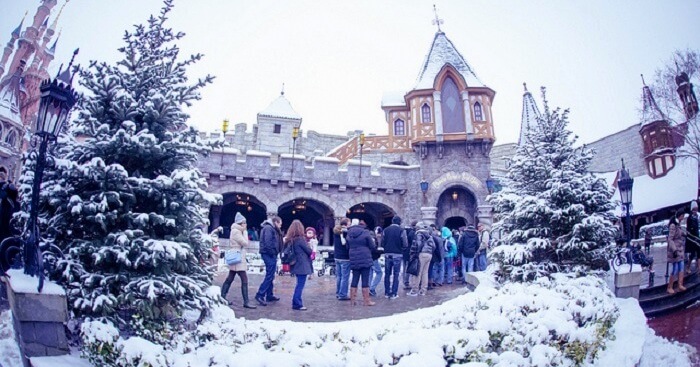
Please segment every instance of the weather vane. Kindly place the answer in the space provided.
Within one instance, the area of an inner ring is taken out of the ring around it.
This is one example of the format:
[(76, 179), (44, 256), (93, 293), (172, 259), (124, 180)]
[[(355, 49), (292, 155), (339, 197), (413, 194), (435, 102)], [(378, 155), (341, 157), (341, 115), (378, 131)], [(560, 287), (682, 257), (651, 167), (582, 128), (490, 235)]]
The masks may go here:
[(439, 18), (436, 7), (435, 3), (433, 6), (434, 8), (435, 18), (432, 22), (433, 25), (437, 25), (438, 28), (438, 32), (441, 32), (440, 24), (444, 24), (444, 20)]

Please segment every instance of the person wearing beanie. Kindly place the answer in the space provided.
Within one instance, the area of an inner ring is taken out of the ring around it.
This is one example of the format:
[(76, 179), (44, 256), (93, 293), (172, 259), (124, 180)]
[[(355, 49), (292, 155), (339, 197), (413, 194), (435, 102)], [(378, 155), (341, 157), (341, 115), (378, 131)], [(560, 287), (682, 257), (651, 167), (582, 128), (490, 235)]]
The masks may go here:
[(689, 274), (690, 271), (690, 266), (694, 257), (696, 264), (695, 272), (700, 273), (700, 241), (698, 209), (697, 201), (693, 200), (690, 206), (691, 210), (686, 222), (687, 235), (686, 242), (686, 250), (689, 254), (686, 270)]
[(401, 228), (401, 218), (395, 215), (392, 219), (392, 224), (385, 229), (381, 238), (381, 247), (384, 248), (385, 258), (385, 270), (384, 281), (385, 297), (392, 299), (398, 298), (399, 277), (401, 266), (404, 260), (403, 255), (404, 251), (408, 250), (408, 244), (407, 233), (405, 229)]
[[(319, 241), (318, 241), (316, 229), (312, 227), (307, 227), (305, 230), (305, 235), (307, 243), (312, 250), (310, 258), (313, 266), (313, 262), (316, 258), (317, 249)], [(313, 272), (309, 276), (309, 280), (313, 276)]]
[(678, 287), (679, 291), (685, 291), (684, 282), (684, 257), (685, 249), (684, 232), (681, 226), (685, 213), (683, 211), (679, 210), (671, 219), (669, 223), (669, 229), (667, 251), (667, 263), (672, 264), (671, 275), (667, 287), (667, 293), (672, 294), (676, 293), (673, 287), (676, 280), (678, 281)]
[[(230, 241), (230, 249), (226, 251), (241, 251), (241, 262), (233, 265), (229, 265), (229, 273), (221, 288), (221, 296), (225, 299), (232, 283), (238, 274), (241, 279), (241, 290), (244, 303), (242, 307), (253, 309), (258, 307), (249, 303), (247, 270), (246, 251), (249, 245), (246, 228), (247, 222), (245, 217), (241, 213), (237, 212), (234, 218), (234, 222), (231, 226)], [(233, 304), (229, 300), (229, 305)]]

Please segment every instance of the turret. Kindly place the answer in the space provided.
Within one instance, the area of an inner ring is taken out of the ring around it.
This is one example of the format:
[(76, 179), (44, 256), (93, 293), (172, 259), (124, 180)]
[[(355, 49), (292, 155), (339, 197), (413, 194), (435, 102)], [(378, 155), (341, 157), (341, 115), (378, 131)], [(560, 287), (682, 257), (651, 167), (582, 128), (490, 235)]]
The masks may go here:
[(522, 110), (520, 134), (518, 145), (522, 145), (526, 143), (527, 139), (526, 134), (528, 130), (532, 130), (538, 124), (538, 120), (541, 116), (541, 114), (534, 99), (532, 95), (527, 88), (526, 83), (523, 83), (524, 88), (523, 101), (523, 106)]
[(676, 83), (678, 87), (677, 90), (681, 103), (683, 107), (686, 119), (690, 120), (695, 117), (698, 113), (698, 103), (693, 89), (693, 85), (690, 81), (688, 74), (685, 72), (681, 72), (675, 79)]
[(5, 70), (4, 67), (8, 60), (10, 55), (14, 48), (15, 43), (19, 37), (25, 19), (28, 12), (26, 12), (20, 23), (11, 34), (11, 37), (5, 48), (1, 59), (0, 60), (0, 79), (1, 81)]
[(652, 178), (657, 178), (666, 175), (675, 165), (675, 145), (673, 137), (674, 132), (665, 116), (661, 111), (656, 103), (649, 87), (645, 83), (642, 75), (643, 86), (642, 95), (642, 101), (643, 101), (640, 132), (643, 141), (644, 151), (645, 166), (648, 173)]

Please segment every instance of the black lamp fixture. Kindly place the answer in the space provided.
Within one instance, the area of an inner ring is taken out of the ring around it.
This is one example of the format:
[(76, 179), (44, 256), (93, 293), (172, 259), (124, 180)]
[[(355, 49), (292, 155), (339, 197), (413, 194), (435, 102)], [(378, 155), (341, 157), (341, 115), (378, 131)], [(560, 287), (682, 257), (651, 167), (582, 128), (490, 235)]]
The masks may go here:
[(489, 194), (493, 194), (494, 190), (494, 181), (490, 176), (486, 181), (487, 191), (488, 189)]
[(621, 201), (626, 211), (626, 220), (627, 234), (626, 238), (627, 242), (627, 246), (629, 247), (631, 243), (631, 230), (630, 211), (630, 207), (632, 203), (632, 195), (633, 183), (634, 179), (630, 177), (629, 173), (624, 164), (624, 159), (622, 159), (622, 167), (619, 173), (618, 178), (618, 188), (620, 192)]
[(56, 78), (43, 81), (40, 86), (40, 103), (37, 117), (35, 134), (39, 139), (39, 145), (38, 154), (35, 150), (30, 154), (36, 161), (28, 221), (22, 238), (24, 267), (24, 273), (33, 276), (39, 276), (38, 292), (42, 292), (44, 279), (43, 257), (40, 247), (40, 237), (38, 224), (39, 198), (40, 191), (46, 159), (46, 153), (49, 142), (56, 140), (69, 116), (70, 112), (79, 97), (72, 87), (72, 80), (73, 76), (70, 70), (75, 57), (80, 50), (76, 49), (67, 68), (62, 73), (60, 68)]

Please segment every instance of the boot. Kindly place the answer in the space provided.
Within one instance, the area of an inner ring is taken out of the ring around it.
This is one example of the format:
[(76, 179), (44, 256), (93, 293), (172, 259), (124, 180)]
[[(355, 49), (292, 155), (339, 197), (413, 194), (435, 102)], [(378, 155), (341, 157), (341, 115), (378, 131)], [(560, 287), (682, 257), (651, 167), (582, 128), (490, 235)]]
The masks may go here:
[(225, 300), (229, 306), (233, 304), (233, 303), (227, 300), (226, 300), (227, 294), (230, 288), (231, 284), (231, 282), (225, 282), (222, 284), (221, 291), (221, 297)]
[(684, 287), (684, 272), (680, 272), (679, 274), (678, 285), (679, 291), (685, 291), (686, 289), (686, 287)]
[(357, 288), (355, 287), (351, 287), (350, 290), (350, 301), (352, 306), (355, 306), (356, 304)]
[(669, 282), (667, 288), (667, 293), (670, 294), (674, 294), (675, 292), (673, 289), (673, 284), (675, 280), (673, 275), (671, 275), (669, 279)]
[(248, 287), (248, 283), (242, 283), (242, 287), (241, 289), (244, 303), (243, 306), (245, 308), (251, 309), (255, 309), (258, 307), (249, 303)]
[(365, 307), (366, 306), (374, 306), (375, 304), (375, 302), (371, 301), (369, 292), (369, 288), (362, 288), (362, 293)]

